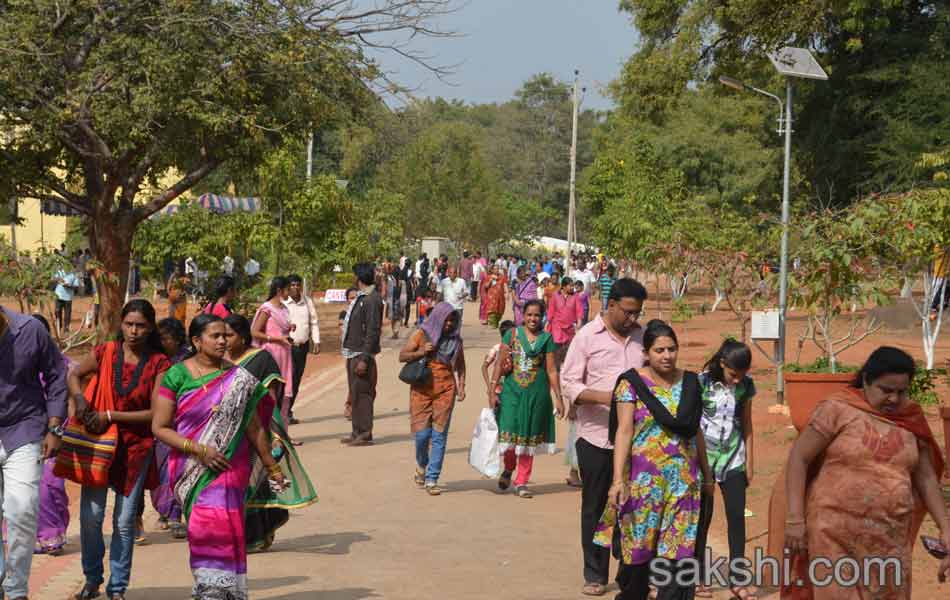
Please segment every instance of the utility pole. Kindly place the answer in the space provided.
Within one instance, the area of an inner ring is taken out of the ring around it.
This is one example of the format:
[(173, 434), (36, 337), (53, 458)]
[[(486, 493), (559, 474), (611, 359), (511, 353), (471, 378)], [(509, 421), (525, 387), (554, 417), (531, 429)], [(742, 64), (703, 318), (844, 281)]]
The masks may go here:
[(784, 136), (783, 193), (781, 215), (782, 233), (780, 249), (779, 332), (779, 340), (777, 344), (776, 361), (777, 365), (777, 387), (776, 392), (778, 404), (784, 404), (784, 396), (785, 388), (783, 375), (786, 351), (786, 332), (789, 228), (790, 214), (790, 165), (793, 118), (793, 83), (791, 77), (786, 77), (786, 93), (784, 125)]
[(18, 218), (18, 198), (12, 197), (10, 200), (10, 207), (11, 221), (10, 225), (11, 231), (11, 244), (15, 257), (18, 257), (16, 234), (16, 229)]
[(306, 178), (308, 182), (310, 181), (312, 176), (313, 158), (313, 149), (314, 139), (313, 132), (311, 131), (308, 142), (307, 151), (307, 161)]
[(568, 221), (568, 230), (567, 234), (568, 246), (566, 261), (569, 262), (573, 251), (573, 247), (576, 242), (576, 227), (575, 223), (576, 213), (576, 203), (575, 199), (576, 177), (577, 139), (579, 103), (579, 70), (575, 70), (572, 97), (573, 110), (572, 121), (572, 140), (570, 154), (570, 175)]

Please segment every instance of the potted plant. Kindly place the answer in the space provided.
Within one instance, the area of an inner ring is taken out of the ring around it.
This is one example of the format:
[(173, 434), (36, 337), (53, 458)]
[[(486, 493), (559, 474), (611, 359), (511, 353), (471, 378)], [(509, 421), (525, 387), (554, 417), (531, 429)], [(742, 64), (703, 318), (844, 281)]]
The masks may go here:
[(854, 379), (856, 368), (849, 366), (838, 365), (835, 373), (831, 372), (827, 358), (823, 356), (808, 365), (791, 364), (786, 366), (784, 371), (785, 393), (785, 401), (789, 409), (789, 414), (796, 429), (800, 431), (806, 426), (814, 409), (818, 403), (834, 393), (847, 388)]

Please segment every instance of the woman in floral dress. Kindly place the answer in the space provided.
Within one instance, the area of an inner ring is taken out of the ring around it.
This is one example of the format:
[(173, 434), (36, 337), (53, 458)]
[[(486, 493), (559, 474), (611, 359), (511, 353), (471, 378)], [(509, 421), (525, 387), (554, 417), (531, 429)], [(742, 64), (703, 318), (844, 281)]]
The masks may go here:
[[(649, 364), (639, 371), (633, 369), (623, 374), (614, 389), (610, 423), (610, 440), (615, 444), (613, 484), (610, 489), (607, 508), (595, 534), (595, 544), (611, 547), (614, 527), (621, 527), (621, 567), (616, 577), (622, 591), (616, 600), (645, 600), (648, 596), (651, 571), (656, 574), (654, 559), (666, 559), (666, 573), (675, 574), (680, 560), (693, 558), (701, 506), (701, 486), (713, 483), (706, 458), (703, 436), (698, 435), (702, 408), (700, 385), (697, 375), (677, 368), (678, 343), (674, 330), (659, 320), (647, 325), (643, 341)], [(694, 587), (680, 587), (672, 577), (671, 583), (658, 587), (658, 600), (687, 600), (693, 597)]]
[[(554, 359), (555, 344), (550, 334), (541, 330), (545, 305), (539, 300), (530, 300), (524, 306), (524, 325), (504, 334), (500, 360), (495, 361), (496, 366), (489, 385), (489, 403), (492, 409), (499, 408), (499, 449), (504, 459), (504, 470), (498, 482), (500, 490), (506, 490), (511, 484), (511, 478), (516, 469), (515, 490), (519, 497), (530, 499), (533, 495), (527, 487), (533, 466), (534, 455), (538, 451), (555, 453), (555, 415), (561, 419), (565, 414), (560, 388), (558, 371)], [(513, 368), (509, 377), (502, 371), (502, 366), (510, 355)], [(505, 375), (501, 396), (495, 392), (496, 384)], [(551, 391), (555, 395), (556, 413), (553, 409)]]

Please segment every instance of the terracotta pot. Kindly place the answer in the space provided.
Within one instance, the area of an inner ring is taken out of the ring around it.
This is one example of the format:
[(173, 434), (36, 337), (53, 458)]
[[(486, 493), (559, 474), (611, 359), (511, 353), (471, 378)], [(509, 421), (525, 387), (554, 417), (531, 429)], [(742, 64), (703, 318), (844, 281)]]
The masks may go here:
[(846, 389), (854, 377), (854, 373), (784, 373), (785, 391), (785, 401), (788, 406), (793, 425), (801, 432), (807, 424), (816, 405), (822, 400), (834, 393)]

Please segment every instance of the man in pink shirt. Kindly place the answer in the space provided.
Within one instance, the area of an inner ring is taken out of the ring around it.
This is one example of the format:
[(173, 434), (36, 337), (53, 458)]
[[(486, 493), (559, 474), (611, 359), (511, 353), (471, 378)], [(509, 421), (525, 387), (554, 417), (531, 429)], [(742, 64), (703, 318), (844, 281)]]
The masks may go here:
[(575, 418), (577, 435), (576, 450), (582, 483), (581, 528), (585, 583), (583, 593), (590, 596), (603, 596), (609, 576), (610, 550), (593, 544), (594, 531), (604, 510), (613, 474), (613, 449), (608, 440), (609, 415), (613, 389), (620, 375), (630, 369), (642, 367), (645, 359), (642, 343), (643, 331), (638, 322), (648, 292), (641, 283), (632, 279), (617, 279), (609, 293), (606, 311), (582, 328), (571, 343), (561, 373), (561, 384), (564, 396), (569, 404), (569, 414)]

